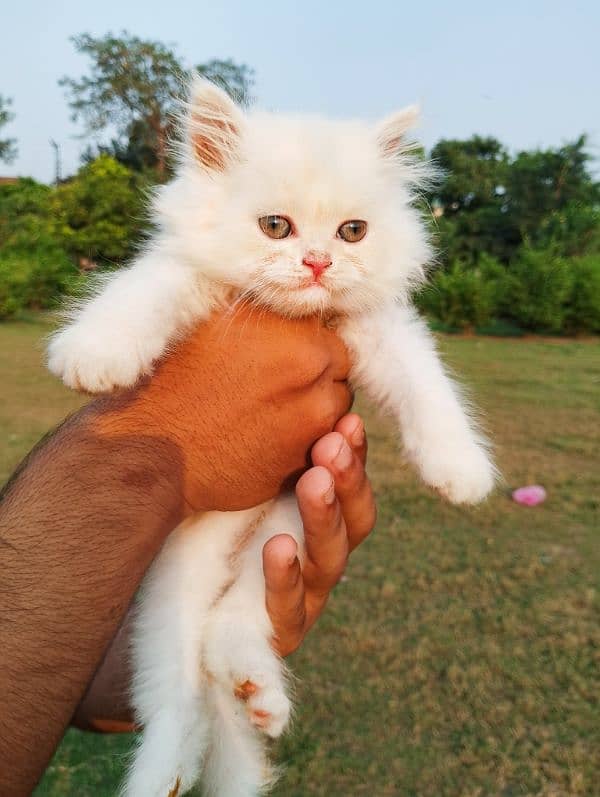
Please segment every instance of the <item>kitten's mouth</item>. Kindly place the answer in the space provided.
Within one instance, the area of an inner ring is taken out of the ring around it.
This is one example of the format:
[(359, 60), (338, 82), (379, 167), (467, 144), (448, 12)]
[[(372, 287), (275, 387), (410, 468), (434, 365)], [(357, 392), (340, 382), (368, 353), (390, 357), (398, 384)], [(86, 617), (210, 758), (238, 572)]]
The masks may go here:
[(302, 290), (318, 288), (328, 292), (328, 289), (323, 283), (320, 277), (308, 277), (300, 283), (297, 287), (298, 290)]

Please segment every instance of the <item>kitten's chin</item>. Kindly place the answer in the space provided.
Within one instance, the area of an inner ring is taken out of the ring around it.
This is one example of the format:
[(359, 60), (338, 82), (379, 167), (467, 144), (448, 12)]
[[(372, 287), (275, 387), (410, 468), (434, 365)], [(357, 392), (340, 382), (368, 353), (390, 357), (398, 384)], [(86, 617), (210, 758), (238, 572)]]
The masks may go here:
[(373, 291), (357, 290), (336, 290), (318, 283), (310, 283), (298, 286), (283, 286), (279, 284), (272, 284), (245, 293), (254, 303), (287, 317), (303, 317), (311, 315), (327, 316), (331, 314), (345, 316), (370, 312), (382, 304), (382, 296)]
[(258, 291), (253, 298), (256, 303), (266, 307), (280, 314), (290, 317), (299, 317), (330, 312), (334, 310), (334, 302), (331, 292), (318, 283), (296, 288), (284, 288), (280, 286), (272, 286), (265, 291)]

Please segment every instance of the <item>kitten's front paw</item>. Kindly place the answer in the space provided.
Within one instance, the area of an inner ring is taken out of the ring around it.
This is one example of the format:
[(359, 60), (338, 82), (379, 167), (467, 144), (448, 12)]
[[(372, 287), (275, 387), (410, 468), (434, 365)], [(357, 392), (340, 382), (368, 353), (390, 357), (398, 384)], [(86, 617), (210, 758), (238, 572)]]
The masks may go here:
[(74, 324), (54, 334), (49, 344), (47, 365), (50, 371), (60, 378), (68, 387), (92, 393), (109, 392), (116, 388), (125, 388), (133, 386), (141, 375), (150, 372), (153, 358), (147, 346), (140, 346), (136, 340), (128, 339), (126, 335), (118, 334), (111, 330), (90, 328), (83, 324)]
[(492, 491), (496, 478), (496, 469), (484, 447), (470, 440), (466, 445), (444, 449), (443, 444), (421, 453), (419, 459), (419, 466), (422, 477), (427, 484), (436, 489), (453, 504), (474, 504), (480, 502)]

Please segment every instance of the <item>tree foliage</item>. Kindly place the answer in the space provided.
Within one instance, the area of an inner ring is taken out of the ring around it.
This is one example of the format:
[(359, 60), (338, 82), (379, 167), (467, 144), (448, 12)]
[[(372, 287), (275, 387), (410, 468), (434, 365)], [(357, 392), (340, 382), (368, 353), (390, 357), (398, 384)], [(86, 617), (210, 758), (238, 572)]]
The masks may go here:
[(58, 187), (42, 185), (30, 179), (23, 179), (14, 184), (0, 186), (0, 319), (9, 317), (27, 308), (45, 308), (53, 306), (62, 295), (77, 289), (83, 280), (82, 269), (112, 267), (123, 264), (131, 257), (147, 226), (143, 207), (146, 179), (104, 154), (81, 168), (78, 174)]
[(558, 148), (520, 152), (512, 161), (507, 174), (506, 189), (507, 211), (513, 223), (519, 230), (521, 238), (537, 244), (539, 235), (544, 229), (543, 222), (553, 215), (563, 213), (568, 206), (591, 207), (600, 200), (599, 185), (594, 182), (588, 167), (592, 157), (586, 150), (586, 137), (582, 136), (575, 141)]
[(0, 319), (10, 317), (26, 308), (38, 309), (53, 306), (78, 278), (78, 270), (62, 246), (55, 214), (54, 199), (56, 189), (38, 183), (30, 179), (21, 179), (17, 183), (0, 186)]
[[(134, 168), (155, 168), (162, 180), (168, 172), (168, 142), (173, 130), (178, 103), (191, 70), (185, 67), (175, 52), (161, 42), (141, 39), (124, 32), (119, 36), (109, 34), (96, 38), (86, 33), (72, 38), (78, 53), (88, 56), (90, 63), (89, 73), (76, 80), (65, 75), (60, 82), (67, 90), (74, 120), (83, 120), (88, 134), (115, 133), (110, 143), (102, 146), (101, 151), (114, 155), (118, 160)], [(249, 102), (253, 74), (249, 67), (237, 64), (230, 60), (213, 60), (197, 66), (196, 70), (223, 87), (236, 99), (242, 103)]]
[[(10, 138), (0, 138), (0, 160), (9, 163), (16, 157), (17, 153), (16, 143), (14, 139)], [(15, 117), (9, 109), (11, 105), (11, 100), (0, 95), (0, 130)]]
[(494, 138), (475, 136), (466, 141), (452, 140), (442, 140), (432, 149), (431, 156), (435, 163), (441, 168), (444, 178), (431, 197), (431, 202), (441, 213), (439, 227), (443, 253), (448, 262), (458, 261), (475, 264), (481, 252), (487, 252), (493, 256), (504, 257), (507, 248), (515, 248), (518, 244), (517, 232), (511, 230), (505, 211), (505, 196), (509, 156), (502, 144)]
[(475, 136), (465, 141), (442, 140), (433, 149), (431, 155), (447, 176), (429, 198), (440, 214), (438, 224), (443, 255), (448, 263), (457, 260), (475, 266), (484, 251), (507, 264), (523, 244), (549, 249), (554, 242), (566, 254), (581, 254), (598, 243), (598, 207), (600, 196), (598, 183), (594, 181), (589, 168), (590, 159), (584, 136), (559, 148), (521, 152), (512, 158), (497, 139)]
[(142, 234), (147, 226), (145, 208), (145, 191), (147, 183), (142, 175), (137, 174), (108, 155), (101, 155), (93, 161), (83, 166), (74, 179), (66, 182), (56, 189), (52, 200), (54, 217), (57, 223), (56, 236), (62, 247), (76, 262), (100, 265), (120, 265), (131, 258)]
[(421, 295), (419, 301), (421, 309), (450, 327), (463, 330), (472, 330), (477, 327), (485, 325), (490, 319), (495, 308), (493, 284), (485, 279), (485, 275), (481, 269), (467, 269), (456, 261), (448, 269), (441, 271)]
[[(600, 185), (594, 177), (585, 135), (559, 147), (511, 153), (494, 137), (474, 136), (466, 140), (441, 140), (430, 154), (445, 176), (426, 198), (434, 211), (440, 265), (427, 288), (416, 298), (421, 308), (431, 317), (452, 328), (470, 329), (497, 324), (540, 332), (600, 332)], [(125, 33), (95, 37), (85, 33), (73, 40), (78, 51), (89, 58), (89, 71), (80, 78), (63, 77), (74, 118), (84, 121), (87, 133), (102, 137), (89, 149), (77, 174), (53, 188), (28, 180), (0, 187), (0, 319), (25, 307), (48, 307), (58, 293), (70, 291), (84, 269), (120, 266), (131, 258), (149, 226), (144, 209), (147, 189), (169, 176), (168, 147), (185, 81), (191, 73), (174, 51), (163, 43), (141, 39)], [(193, 68), (228, 91), (239, 103), (249, 104), (253, 70), (230, 59), (208, 61)], [(0, 127), (11, 119), (7, 101), (0, 98)], [(9, 157), (14, 150), (12, 140), (0, 140), (0, 157)]]
[(571, 262), (571, 294), (565, 314), (565, 331), (571, 333), (592, 332), (600, 334), (600, 254), (592, 254), (580, 257), (573, 258)]

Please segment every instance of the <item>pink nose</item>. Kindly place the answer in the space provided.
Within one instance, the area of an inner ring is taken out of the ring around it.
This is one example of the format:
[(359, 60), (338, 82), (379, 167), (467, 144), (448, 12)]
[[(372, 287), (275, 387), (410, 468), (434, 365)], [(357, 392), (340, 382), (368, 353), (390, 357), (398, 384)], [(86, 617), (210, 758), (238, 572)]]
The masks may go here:
[(328, 254), (321, 252), (308, 252), (303, 259), (303, 264), (311, 269), (315, 278), (318, 278), (328, 267), (332, 265), (332, 260)]

